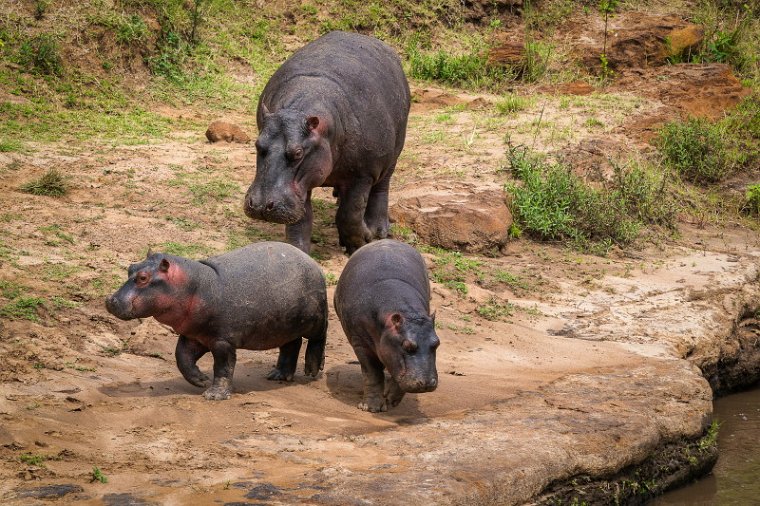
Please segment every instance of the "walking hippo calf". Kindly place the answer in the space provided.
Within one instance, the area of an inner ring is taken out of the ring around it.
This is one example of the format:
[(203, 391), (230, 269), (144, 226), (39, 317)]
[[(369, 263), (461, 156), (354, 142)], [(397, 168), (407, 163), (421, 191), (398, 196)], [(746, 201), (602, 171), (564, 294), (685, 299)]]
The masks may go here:
[[(176, 350), (177, 366), (186, 380), (197, 387), (210, 387), (203, 393), (208, 400), (224, 400), (230, 397), (237, 349), (265, 350), (279, 347), (280, 351), (276, 366), (267, 377), (271, 380), (292, 381), (303, 337), (308, 339), (305, 360), (305, 374), (314, 377), (323, 369), (327, 321), (326, 285), (321, 269), (309, 256), (289, 244), (274, 242), (260, 242), (200, 262), (162, 253), (149, 254), (143, 262), (129, 266), (127, 283), (106, 299), (106, 307), (110, 313), (123, 320), (153, 316), (157, 321), (170, 326), (179, 334)], [(197, 368), (196, 362), (209, 351), (214, 355), (213, 382)]]
[(257, 109), (257, 123), (260, 133), (255, 143), (257, 154), (256, 175), (245, 197), (245, 212), (251, 218), (286, 224), (286, 241), (309, 253), (312, 224), (311, 192), (314, 187), (333, 187), (339, 202), (335, 219), (340, 241), (349, 254), (375, 238), (385, 238), (388, 231), (388, 193), (391, 176), (404, 144), (410, 103), (410, 90), (398, 56), (390, 47), (377, 39), (355, 33), (331, 32), (308, 44), (293, 54), (273, 75), (262, 92)]
[[(406, 392), (431, 392), (437, 387), (436, 352), (440, 342), (434, 328), (434, 319), (429, 310), (430, 289), (424, 260), (414, 248), (404, 243), (388, 239), (369, 244), (359, 249), (348, 261), (340, 277), (335, 294), (334, 303), (337, 314), (360, 363), (364, 380), (364, 397), (358, 408), (372, 412), (384, 411), (399, 404)], [(384, 367), (389, 371), (390, 380), (385, 384)]]

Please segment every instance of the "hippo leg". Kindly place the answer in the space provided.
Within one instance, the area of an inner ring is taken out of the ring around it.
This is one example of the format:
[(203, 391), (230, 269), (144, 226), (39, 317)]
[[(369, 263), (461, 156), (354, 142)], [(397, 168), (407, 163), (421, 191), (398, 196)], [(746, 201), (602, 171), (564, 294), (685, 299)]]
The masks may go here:
[(310, 253), (310, 248), (313, 219), (313, 215), (311, 201), (311, 191), (308, 191), (304, 206), (304, 214), (302, 218), (295, 223), (286, 226), (286, 242), (296, 247), (302, 251), (308, 254)]
[(346, 248), (346, 252), (350, 255), (357, 249), (372, 240), (372, 233), (367, 227), (364, 221), (364, 217), (368, 198), (372, 185), (371, 178), (356, 179), (351, 186), (342, 186), (339, 191), (338, 208), (336, 215), (336, 224), (339, 234), (340, 244)]
[(223, 340), (218, 340), (212, 345), (211, 350), (214, 360), (214, 376), (212, 386), (204, 392), (204, 397), (209, 400), (225, 400), (231, 398), (232, 379), (236, 362), (236, 350), (230, 343)]
[(358, 403), (358, 408), (370, 412), (377, 412), (386, 411), (387, 407), (384, 401), (383, 395), (384, 379), (384, 365), (375, 357), (369, 355), (362, 350), (356, 349), (355, 351), (360, 363), (364, 382), (364, 393), (362, 402)]
[(373, 186), (370, 192), (364, 217), (364, 221), (375, 239), (382, 239), (387, 237), (389, 228), (388, 211), (388, 195), (391, 176), (393, 172), (393, 167), (386, 176)]
[(175, 352), (175, 356), (178, 368), (185, 379), (190, 383), (198, 387), (207, 388), (211, 384), (211, 380), (197, 368), (196, 362), (205, 354), (210, 350), (197, 341), (189, 339), (185, 335), (180, 335), (177, 344)]
[(386, 380), (384, 397), (388, 408), (395, 407), (400, 403), (404, 396), (405, 392), (402, 391), (398, 383), (391, 377)]
[(315, 377), (318, 375), (319, 371), (323, 370), (324, 366), (325, 353), (326, 335), (327, 326), (325, 325), (318, 335), (308, 338), (307, 346), (305, 354), (305, 366), (304, 371), (305, 375)]
[(267, 379), (275, 381), (293, 381), (299, 353), (302, 343), (302, 338), (295, 339), (280, 347), (280, 351), (276, 367), (268, 374)]

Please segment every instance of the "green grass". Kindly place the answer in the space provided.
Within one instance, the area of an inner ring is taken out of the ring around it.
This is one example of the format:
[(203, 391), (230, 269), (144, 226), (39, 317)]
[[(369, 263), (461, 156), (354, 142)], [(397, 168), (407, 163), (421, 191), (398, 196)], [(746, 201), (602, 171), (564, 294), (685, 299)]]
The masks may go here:
[(207, 255), (209, 251), (208, 247), (204, 245), (190, 243), (186, 244), (170, 241), (169, 242), (165, 242), (156, 247), (156, 252), (160, 252), (176, 256), (191, 258), (199, 258)]
[(0, 295), (5, 298), (10, 299), (14, 299), (21, 295), (24, 290), (24, 287), (18, 283), (13, 281), (4, 280), (0, 280)]
[(194, 183), (189, 186), (189, 190), (193, 197), (193, 204), (204, 204), (210, 201), (221, 201), (242, 192), (237, 183), (232, 182), (220, 179), (214, 179), (210, 181), (199, 183)]
[(507, 183), (506, 188), (511, 195), (511, 208), (521, 232), (525, 232), (539, 240), (563, 241), (593, 252), (604, 253), (614, 245), (625, 246), (630, 244), (638, 237), (640, 229), (646, 225), (657, 225), (667, 228), (675, 227), (675, 207), (666, 189), (666, 176), (657, 175), (638, 166), (627, 168), (616, 166), (613, 180), (600, 187), (592, 187), (563, 164), (548, 162), (538, 155), (523, 148), (509, 147), (508, 160), (513, 176), (521, 183)]
[(29, 453), (24, 453), (19, 456), (19, 460), (23, 463), (27, 465), (36, 466), (43, 466), (45, 461), (49, 459), (44, 455), (27, 452)]
[(23, 41), (20, 46), (15, 56), (15, 61), (27, 70), (40, 75), (59, 76), (63, 75), (63, 61), (60, 54), (59, 43), (55, 36), (45, 33), (41, 33)]
[(19, 295), (1, 307), (0, 308), (0, 316), (14, 320), (27, 320), (38, 323), (41, 321), (37, 309), (44, 304), (45, 300), (41, 297), (27, 296), (23, 296)]
[(20, 186), (21, 191), (35, 195), (42, 196), (60, 197), (66, 195), (69, 189), (69, 185), (66, 177), (61, 174), (57, 169), (53, 168), (47, 171), (44, 175), (37, 179), (26, 183)]
[(96, 466), (94, 466), (91, 474), (91, 478), (90, 481), (93, 482), (108, 483), (108, 479), (106, 475)]
[(494, 104), (495, 109), (499, 114), (506, 115), (523, 111), (530, 107), (533, 101), (529, 98), (513, 94), (507, 94)]
[(467, 282), (469, 277), (473, 277), (481, 274), (482, 261), (466, 257), (457, 251), (449, 251), (441, 248), (433, 247), (424, 247), (422, 251), (434, 254), (434, 265), (431, 271), (431, 276), (434, 281), (443, 285), (462, 296), (468, 294)]
[(730, 176), (743, 164), (746, 154), (735, 150), (727, 138), (728, 132), (722, 123), (714, 123), (702, 118), (692, 118), (683, 122), (677, 121), (668, 123), (660, 130), (657, 145), (666, 167), (673, 169), (687, 181), (705, 185), (719, 182)]
[(497, 321), (505, 319), (513, 315), (515, 307), (509, 303), (501, 300), (495, 296), (491, 296), (487, 301), (477, 306), (476, 311), (480, 316), (490, 321)]
[(23, 144), (15, 140), (10, 139), (8, 140), (0, 140), (0, 152), (19, 152), (23, 150)]
[(743, 211), (748, 214), (756, 217), (760, 217), (760, 183), (748, 186), (745, 195), (745, 202), (742, 208)]

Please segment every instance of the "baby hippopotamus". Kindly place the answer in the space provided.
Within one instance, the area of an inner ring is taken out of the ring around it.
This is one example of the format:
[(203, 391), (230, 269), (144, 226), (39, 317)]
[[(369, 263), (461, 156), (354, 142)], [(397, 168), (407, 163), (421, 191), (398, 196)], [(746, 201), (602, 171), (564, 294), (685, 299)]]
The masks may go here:
[[(327, 322), (326, 284), (321, 269), (313, 259), (292, 245), (276, 242), (260, 242), (200, 262), (162, 253), (150, 253), (143, 262), (129, 265), (127, 282), (105, 301), (108, 312), (123, 320), (153, 316), (157, 321), (172, 327), (179, 335), (176, 350), (177, 366), (186, 380), (197, 387), (210, 387), (203, 393), (207, 400), (222, 400), (230, 398), (237, 349), (265, 350), (280, 347), (279, 359), (267, 379), (292, 381), (303, 337), (308, 340), (305, 358), (305, 374), (314, 377), (323, 369)], [(214, 355), (213, 382), (197, 368), (196, 362), (209, 351)]]
[[(366, 411), (375, 412), (384, 411), (399, 404), (406, 392), (416, 393), (433, 391), (437, 387), (436, 350), (440, 343), (434, 327), (434, 318), (429, 309), (430, 291), (426, 268), (423, 258), (413, 247), (397, 241), (386, 239), (362, 246), (350, 258), (343, 271), (336, 288), (334, 303), (337, 314), (360, 363), (364, 380), (364, 399), (357, 407)], [(389, 382), (385, 382), (384, 367), (390, 374)]]

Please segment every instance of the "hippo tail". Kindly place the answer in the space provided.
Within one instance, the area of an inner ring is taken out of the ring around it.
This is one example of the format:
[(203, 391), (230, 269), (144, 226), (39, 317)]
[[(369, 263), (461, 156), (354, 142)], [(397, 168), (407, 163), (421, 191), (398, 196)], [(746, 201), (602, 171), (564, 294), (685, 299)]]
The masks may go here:
[(326, 297), (322, 304), (322, 325), (312, 336), (307, 336), (307, 345), (305, 355), (305, 366), (304, 373), (308, 376), (316, 377), (320, 371), (324, 369), (325, 351), (327, 333), (328, 317), (328, 311)]

